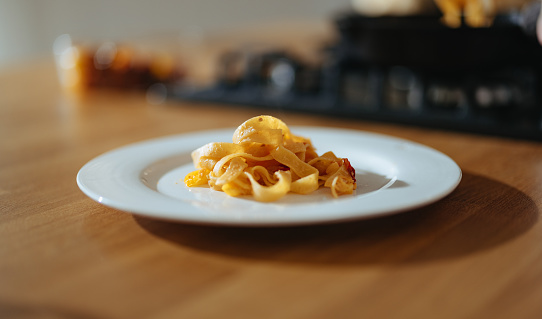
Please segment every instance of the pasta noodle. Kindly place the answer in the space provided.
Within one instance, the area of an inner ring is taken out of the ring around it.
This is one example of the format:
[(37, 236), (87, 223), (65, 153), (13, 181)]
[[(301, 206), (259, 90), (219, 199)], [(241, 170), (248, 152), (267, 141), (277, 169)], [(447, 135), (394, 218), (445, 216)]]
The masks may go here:
[(276, 201), (288, 193), (309, 194), (321, 187), (329, 187), (333, 197), (352, 193), (356, 188), (355, 170), (347, 159), (337, 157), (333, 152), (329, 151), (319, 156), (309, 139), (292, 134), (287, 125), (281, 120), (271, 116), (263, 115), (248, 119), (236, 129), (233, 135), (232, 143), (220, 142), (209, 143), (192, 152), (192, 157), (196, 170), (186, 175), (184, 182), (189, 187), (208, 185), (211, 189), (222, 191), (231, 196), (252, 195), (255, 200), (263, 202)]

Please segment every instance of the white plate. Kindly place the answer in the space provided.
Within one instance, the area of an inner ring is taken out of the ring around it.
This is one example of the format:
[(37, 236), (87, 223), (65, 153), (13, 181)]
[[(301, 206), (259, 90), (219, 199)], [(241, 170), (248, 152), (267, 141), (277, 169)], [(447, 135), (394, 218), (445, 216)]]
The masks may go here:
[(246, 226), (267, 226), (294, 225), (341, 221), (367, 218), (406, 211), (432, 203), (444, 197), (456, 188), (461, 178), (461, 171), (457, 164), (447, 156), (431, 148), (415, 143), (382, 135), (350, 130), (310, 127), (291, 127), (292, 133), (310, 138), (319, 154), (331, 150), (339, 157), (347, 157), (355, 169), (358, 187), (354, 194), (341, 196), (335, 200), (327, 187), (308, 195), (288, 194), (278, 201), (270, 203), (257, 202), (248, 196), (235, 198), (206, 187), (187, 188), (183, 182), (184, 176), (194, 170), (190, 155), (193, 150), (209, 142), (231, 141), (234, 129), (209, 131), (166, 137), (132, 144), (106, 153), (92, 160), (82, 167), (77, 176), (78, 187), (89, 197), (107, 206), (120, 210), (148, 217), (181, 222)]

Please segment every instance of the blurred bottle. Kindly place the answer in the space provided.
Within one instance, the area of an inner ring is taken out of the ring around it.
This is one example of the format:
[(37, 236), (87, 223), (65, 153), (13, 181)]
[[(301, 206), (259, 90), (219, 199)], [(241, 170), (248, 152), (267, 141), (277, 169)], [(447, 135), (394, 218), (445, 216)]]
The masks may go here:
[(121, 44), (109, 41), (97, 44), (90, 44), (74, 43), (71, 37), (65, 34), (58, 37), (55, 41), (53, 47), (59, 80), (62, 87), (70, 90), (79, 92), (99, 88), (108, 88), (124, 90), (139, 90), (144, 91), (157, 84), (172, 85), (182, 82), (185, 77), (185, 71), (172, 52), (156, 50), (143, 50), (135, 45), (127, 44)]

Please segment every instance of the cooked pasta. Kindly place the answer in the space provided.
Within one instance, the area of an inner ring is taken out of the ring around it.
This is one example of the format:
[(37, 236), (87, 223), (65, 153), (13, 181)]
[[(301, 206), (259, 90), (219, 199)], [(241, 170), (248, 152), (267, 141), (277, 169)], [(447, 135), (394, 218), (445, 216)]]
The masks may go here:
[(236, 129), (233, 135), (232, 143), (222, 142), (215, 142), (204, 145), (192, 152), (192, 157), (196, 170), (186, 175), (184, 182), (189, 187), (208, 185), (211, 189), (222, 191), (231, 196), (252, 195), (256, 201), (268, 202), (278, 200), (289, 192), (301, 194), (309, 194), (321, 187), (326, 187), (330, 188), (332, 196), (337, 197), (344, 194), (352, 194), (356, 187), (355, 171), (347, 158), (340, 158), (330, 151), (318, 156), (310, 140), (304, 137), (294, 135), (283, 121), (272, 116), (262, 115), (247, 120)]

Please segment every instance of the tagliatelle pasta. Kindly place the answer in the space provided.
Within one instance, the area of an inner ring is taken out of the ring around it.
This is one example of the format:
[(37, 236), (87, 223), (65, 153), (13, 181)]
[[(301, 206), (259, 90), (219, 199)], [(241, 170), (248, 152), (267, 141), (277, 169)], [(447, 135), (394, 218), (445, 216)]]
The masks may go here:
[(233, 135), (232, 143), (220, 142), (209, 143), (192, 152), (192, 157), (196, 170), (186, 175), (184, 182), (189, 187), (193, 187), (206, 185), (215, 190), (222, 191), (231, 196), (252, 195), (257, 201), (268, 202), (278, 200), (289, 192), (301, 194), (309, 194), (321, 187), (329, 187), (334, 198), (344, 194), (352, 194), (356, 187), (355, 171), (346, 158), (340, 158), (330, 151), (318, 156), (310, 140), (304, 137), (294, 135), (283, 121), (272, 116), (262, 115), (247, 120), (236, 129)]

